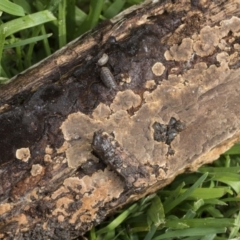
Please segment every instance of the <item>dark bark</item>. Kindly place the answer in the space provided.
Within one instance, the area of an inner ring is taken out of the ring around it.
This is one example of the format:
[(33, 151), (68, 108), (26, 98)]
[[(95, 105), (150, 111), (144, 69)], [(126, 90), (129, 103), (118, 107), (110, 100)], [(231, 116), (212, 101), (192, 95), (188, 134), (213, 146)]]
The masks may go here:
[[(129, 10), (112, 20), (104, 22), (94, 29), (32, 68), (19, 75), (9, 84), (0, 88), (0, 212), (0, 238), (9, 239), (66, 239), (75, 237), (83, 234), (119, 207), (157, 190), (172, 181), (175, 176), (186, 171), (194, 171), (201, 165), (212, 161), (229, 148), (239, 139), (240, 126), (239, 95), (240, 57), (240, 10), (239, 1), (186, 0), (176, 1), (148, 1), (141, 7)], [(98, 61), (105, 52), (110, 59), (102, 66)]]

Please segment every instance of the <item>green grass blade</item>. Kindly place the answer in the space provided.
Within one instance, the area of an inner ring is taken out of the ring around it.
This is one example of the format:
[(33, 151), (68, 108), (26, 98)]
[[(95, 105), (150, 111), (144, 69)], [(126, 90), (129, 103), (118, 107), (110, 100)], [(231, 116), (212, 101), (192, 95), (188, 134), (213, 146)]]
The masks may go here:
[[(4, 31), (0, 31), (0, 66), (1, 64), (2, 55), (3, 51), (5, 38), (5, 34)], [(0, 76), (2, 76), (2, 67), (1, 65), (0, 72)], [(1, 26), (0, 28), (1, 30)]]
[(190, 196), (194, 190), (198, 188), (204, 181), (207, 178), (208, 174), (209, 173), (206, 173), (200, 177), (196, 182), (195, 184), (190, 187), (190, 188), (177, 198), (170, 202), (168, 201), (164, 202), (164, 204), (165, 214), (169, 212), (170, 211), (184, 200)]
[(159, 240), (164, 239), (175, 238), (191, 236), (203, 236), (211, 234), (225, 233), (226, 232), (226, 228), (189, 228), (191, 229), (186, 229), (173, 231), (165, 233), (160, 236), (153, 238), (153, 240)]
[(216, 236), (216, 234), (209, 234), (200, 239), (201, 240), (213, 240)]
[[(47, 56), (51, 55), (51, 49), (49, 43), (48, 38), (43, 38), (43, 43), (45, 51)], [(44, 35), (50, 35), (50, 36), (53, 34), (46, 34), (45, 26), (43, 24), (41, 27), (41, 33)]]
[(236, 173), (226, 172), (216, 172), (218, 173), (214, 173), (212, 179), (216, 181), (219, 181), (228, 185), (232, 187), (236, 193), (240, 193), (240, 175)]
[(214, 207), (216, 206), (206, 205), (202, 207), (199, 211), (200, 212), (207, 212), (207, 214), (213, 217), (218, 218), (222, 218), (223, 216), (223, 214), (216, 208)]
[(205, 199), (204, 201), (201, 197), (201, 199), (198, 199), (198, 200), (194, 202), (192, 209), (189, 210), (193, 210), (195, 214), (197, 210), (205, 204)]
[(240, 238), (239, 230), (240, 228), (240, 211), (239, 211), (234, 223), (235, 223), (235, 227), (233, 227), (230, 233), (230, 234), (229, 238), (238, 237)]
[[(219, 198), (225, 195), (226, 193), (230, 193), (231, 191), (229, 192), (229, 188), (227, 187), (221, 187), (217, 188), (198, 188), (193, 192), (189, 195), (188, 199), (198, 199), (200, 198), (206, 200), (206, 199), (210, 199)], [(187, 190), (185, 189), (184, 189), (180, 192), (184, 192)]]
[(180, 195), (180, 191), (182, 190), (185, 185), (185, 183), (183, 182), (180, 184), (179, 184), (177, 188), (171, 191), (161, 191), (161, 195), (167, 194), (168, 197), (163, 204), (165, 207), (165, 204), (169, 203), (167, 202), (171, 202), (175, 199)]
[(59, 44), (59, 48), (61, 48), (66, 45), (67, 41), (66, 36), (67, 38), (66, 31), (66, 19), (65, 15), (66, 9), (66, 0), (64, 0), (59, 4), (58, 13), (58, 32)]
[[(25, 68), (27, 68), (31, 66), (32, 64), (33, 49), (35, 44), (36, 43), (31, 43), (31, 45), (30, 43), (27, 51), (27, 55), (25, 63)], [(41, 26), (39, 26), (35, 27), (32, 31), (32, 37), (34, 37), (38, 36), (41, 28), (39, 27)]]
[(199, 228), (203, 227), (208, 228), (216, 228), (233, 227), (235, 223), (233, 218), (198, 218), (194, 219), (166, 219), (166, 221), (165, 226), (168, 228), (174, 229), (193, 228)]
[(4, 49), (9, 49), (11, 48), (23, 46), (31, 43), (36, 43), (34, 42), (40, 41), (49, 37), (53, 35), (51, 33), (49, 34), (42, 35), (35, 37), (30, 38), (23, 40), (19, 40), (14, 43), (10, 44), (4, 46)]
[(22, 7), (25, 13), (30, 14), (32, 13), (31, 4), (32, 3), (27, 0), (13, 0), (14, 3)]
[(59, 4), (63, 1), (61, 0), (50, 0), (48, 4), (47, 9), (52, 12), (55, 12), (58, 8)]
[(81, 26), (82, 22), (83, 23), (87, 16), (88, 15), (76, 6), (75, 7), (75, 23), (77, 27)]
[(68, 30), (67, 33), (67, 40), (68, 42), (72, 40), (73, 40), (74, 36), (73, 37), (73, 33), (75, 30), (76, 26), (75, 22), (76, 16), (76, 12), (75, 8), (76, 0), (68, 0), (67, 2), (67, 6), (66, 10), (67, 14), (66, 19), (66, 29)]
[(145, 240), (151, 240), (155, 233), (157, 229), (157, 226), (155, 225), (153, 225), (148, 232), (144, 239)]
[(138, 206), (137, 204), (134, 204), (126, 210), (124, 211), (117, 217), (107, 226), (103, 228), (96, 232), (98, 233), (96, 234), (100, 234), (105, 233), (111, 231), (121, 224), (130, 214), (136, 210)]
[[(0, 78), (0, 84), (7, 84), (9, 82), (9, 78), (1, 77)], [(0, 67), (0, 72), (2, 72), (2, 75), (6, 75), (6, 73), (4, 73), (4, 69), (2, 69), (1, 65)]]
[(157, 226), (165, 222), (165, 216), (163, 206), (161, 201), (159, 197), (157, 195), (152, 199), (152, 203), (150, 207), (147, 212), (147, 216), (148, 220), (151, 225), (153, 224)]
[(90, 237), (91, 240), (97, 240), (95, 228), (94, 226), (90, 231), (89, 233)]
[(6, 37), (21, 30), (37, 26), (38, 25), (51, 21), (55, 20), (56, 19), (52, 13), (47, 10), (43, 11), (32, 14), (22, 17), (9, 21), (5, 23), (0, 26), (0, 32), (3, 32), (3, 30)]
[(104, 17), (109, 19), (113, 17), (119, 13), (122, 9), (126, 1), (127, 0), (117, 0), (113, 2), (104, 13)]
[(16, 59), (17, 67), (20, 71), (23, 71), (24, 67), (23, 69), (22, 55), (22, 52), (20, 47), (19, 46), (17, 47), (16, 48), (15, 50), (16, 56), (17, 61)]
[(235, 154), (239, 155), (240, 153), (240, 143), (238, 143), (233, 146), (233, 147), (223, 154), (224, 155), (237, 155)]
[(1, 0), (0, 3), (0, 11), (2, 11), (15, 16), (23, 16), (25, 15), (24, 10), (21, 6), (18, 5), (7, 0)]
[(75, 36), (79, 36), (85, 32), (95, 27), (99, 20), (102, 9), (102, 8), (104, 1), (105, 0), (101, 0), (95, 1), (97, 0), (91, 0), (90, 6), (90, 10), (88, 15), (82, 24), (79, 29), (76, 33)]
[(226, 167), (228, 168), (224, 167), (217, 167), (203, 166), (205, 167), (201, 167), (198, 171), (202, 173), (206, 172), (213, 173), (224, 173), (228, 172), (233, 173), (238, 173), (240, 171), (240, 167)]

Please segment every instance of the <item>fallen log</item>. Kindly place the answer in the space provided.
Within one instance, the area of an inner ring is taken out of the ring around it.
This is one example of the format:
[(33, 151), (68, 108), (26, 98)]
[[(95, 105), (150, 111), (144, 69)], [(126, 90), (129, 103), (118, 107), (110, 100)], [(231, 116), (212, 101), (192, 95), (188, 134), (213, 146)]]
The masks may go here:
[(99, 223), (110, 213), (128, 203), (136, 200), (161, 188), (171, 182), (178, 174), (188, 171), (195, 171), (200, 165), (211, 162), (228, 149), (239, 139), (240, 131), (240, 87), (239, 83), (240, 69), (240, 0), (221, 1), (199, 0), (166, 1), (146, 1), (144, 4), (126, 11), (112, 20), (104, 22), (93, 30), (77, 39), (37, 65), (15, 77), (11, 83), (0, 88), (0, 212), (0, 239), (68, 239), (82, 235), (93, 226)]

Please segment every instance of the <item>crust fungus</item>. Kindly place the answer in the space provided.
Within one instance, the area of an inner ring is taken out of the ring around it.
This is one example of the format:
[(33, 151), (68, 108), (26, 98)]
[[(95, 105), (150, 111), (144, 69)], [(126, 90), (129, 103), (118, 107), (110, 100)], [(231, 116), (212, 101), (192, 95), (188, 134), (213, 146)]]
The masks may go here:
[(146, 89), (150, 89), (151, 90), (155, 88), (156, 86), (156, 84), (154, 80), (148, 80), (147, 82), (146, 80), (145, 87)]
[(22, 149), (17, 149), (16, 152), (16, 158), (23, 161), (23, 162), (27, 162), (31, 156), (29, 148), (20, 148)]
[(44, 157), (44, 161), (47, 162), (52, 162), (51, 155), (47, 154), (45, 154)]
[(7, 212), (11, 210), (12, 208), (12, 206), (8, 203), (3, 203), (5, 204), (1, 204), (0, 207), (0, 215), (2, 215)]
[(52, 154), (53, 153), (53, 149), (48, 145), (47, 146), (45, 149), (45, 153), (48, 154)]
[(223, 52), (219, 53), (216, 57), (217, 61), (222, 65), (228, 62), (229, 60), (229, 56), (227, 52)]
[(102, 103), (100, 103), (94, 111), (92, 115), (93, 115), (94, 118), (104, 119), (108, 118), (111, 113), (111, 112), (110, 108), (106, 105)]
[(210, 55), (214, 52), (216, 46), (218, 45), (219, 41), (219, 30), (216, 28), (212, 28), (208, 26), (207, 26), (200, 30), (199, 40), (194, 43), (193, 48), (195, 50), (196, 54), (202, 57)]
[(34, 164), (33, 166), (32, 164), (31, 174), (32, 176), (36, 176), (41, 174), (43, 170), (43, 167), (39, 164)]
[(153, 71), (154, 75), (159, 76), (161, 76), (163, 73), (165, 69), (165, 66), (160, 62), (156, 62), (152, 67), (152, 73)]
[(136, 94), (131, 90), (127, 90), (123, 92), (118, 92), (118, 93), (110, 107), (114, 112), (121, 110), (127, 110), (133, 107), (134, 108), (140, 105), (141, 101), (141, 100), (140, 96)]
[(193, 40), (189, 38), (184, 38), (186, 39), (183, 39), (181, 44), (179, 46), (176, 44), (173, 45), (170, 49), (171, 50), (167, 50), (164, 55), (167, 61), (171, 60), (180, 61), (186, 61), (190, 59), (192, 55), (193, 51), (192, 47), (193, 43)]
[(67, 149), (66, 154), (68, 165), (68, 166), (72, 168), (76, 168), (80, 166), (90, 158), (92, 159), (96, 159), (91, 153), (91, 145), (86, 142), (82, 143), (80, 140), (78, 143), (74, 145)]
[(220, 23), (220, 31), (221, 37), (226, 37), (230, 30), (234, 35), (235, 33), (240, 31), (240, 18), (233, 16), (231, 19), (225, 20)]
[(126, 82), (124, 83), (131, 83), (132, 80), (130, 76), (122, 74), (121, 78), (122, 77), (121, 82), (122, 80), (122, 83)]
[[(86, 220), (96, 216), (96, 212), (98, 211), (98, 208), (103, 207), (105, 203), (118, 199), (120, 195), (123, 191), (124, 187), (123, 183), (117, 178), (115, 173), (106, 169), (103, 171), (100, 170), (94, 173), (91, 177), (85, 176), (82, 178), (74, 177), (70, 177), (64, 180), (63, 186), (61, 186), (61, 190), (55, 192), (52, 198), (56, 198), (58, 196), (63, 192), (74, 192), (78, 194), (82, 195), (80, 205), (81, 203), (81, 208), (77, 208), (75, 212), (71, 214), (69, 222), (73, 224), (79, 219), (83, 220), (82, 219)], [(63, 198), (59, 198), (56, 203), (56, 207), (53, 212), (53, 215), (60, 213), (65, 216), (70, 216), (69, 209), (70, 204), (74, 202), (74, 199), (65, 197)], [(92, 207), (96, 205), (98, 207)], [(88, 193), (91, 191), (91, 194)]]

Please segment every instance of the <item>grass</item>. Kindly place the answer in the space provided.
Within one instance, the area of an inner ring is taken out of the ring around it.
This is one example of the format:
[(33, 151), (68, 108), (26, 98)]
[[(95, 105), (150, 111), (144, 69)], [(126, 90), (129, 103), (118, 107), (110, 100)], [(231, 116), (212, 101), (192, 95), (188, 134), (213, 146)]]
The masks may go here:
[(0, 0), (0, 84), (7, 84), (10, 78), (50, 55), (60, 48), (64, 46), (69, 42), (97, 25), (100, 21), (111, 18), (129, 6), (142, 2), (144, 0), (11, 0)]
[[(156, 193), (146, 197), (118, 212), (86, 234), (89, 239), (94, 240), (122, 239), (124, 240), (177, 239), (196, 240), (194, 239), (209, 240), (240, 239), (240, 174), (240, 145), (237, 144), (211, 165), (202, 166), (196, 173), (180, 175), (168, 186)], [(72, 40), (95, 26), (100, 21), (111, 18), (127, 7), (142, 2), (141, 0), (43, 0), (0, 0), (0, 83), (7, 84), (10, 78), (48, 56)]]
[(204, 240), (215, 240), (240, 239), (240, 163), (240, 144), (236, 144), (233, 148), (224, 154), (216, 161), (210, 165), (204, 165), (195, 173), (179, 175), (172, 183), (156, 193), (146, 197), (120, 211), (100, 225), (94, 228), (86, 235), (89, 240), (111, 240), (115, 239), (124, 240), (145, 240), (176, 239), (195, 240), (199, 239)]

